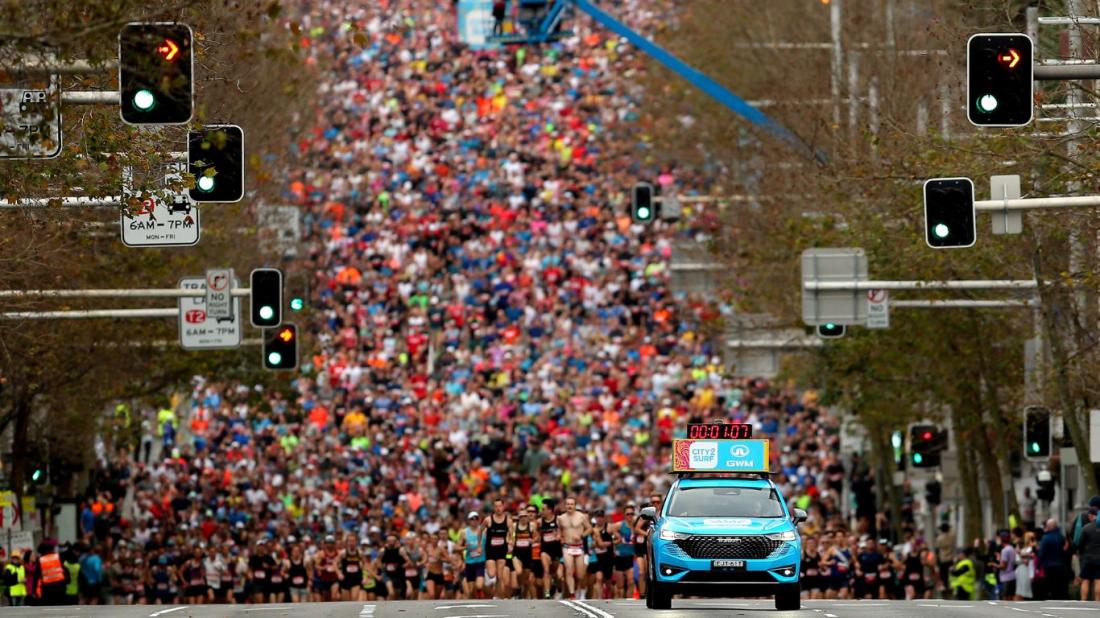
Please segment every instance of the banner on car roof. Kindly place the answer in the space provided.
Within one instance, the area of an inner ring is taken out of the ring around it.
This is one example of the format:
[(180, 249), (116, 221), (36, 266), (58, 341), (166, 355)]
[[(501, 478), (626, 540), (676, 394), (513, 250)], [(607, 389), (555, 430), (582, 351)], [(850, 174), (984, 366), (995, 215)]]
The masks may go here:
[(672, 472), (769, 472), (769, 440), (716, 440), (678, 439), (673, 441), (673, 451)]

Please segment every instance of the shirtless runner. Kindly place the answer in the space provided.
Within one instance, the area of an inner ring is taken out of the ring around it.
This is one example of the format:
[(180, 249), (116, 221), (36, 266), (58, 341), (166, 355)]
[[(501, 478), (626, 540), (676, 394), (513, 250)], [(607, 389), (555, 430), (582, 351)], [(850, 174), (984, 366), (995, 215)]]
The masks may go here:
[(576, 510), (576, 499), (571, 497), (566, 499), (564, 504), (565, 508), (564, 512), (558, 516), (558, 524), (561, 534), (563, 546), (566, 585), (567, 591), (571, 598), (575, 598), (578, 588), (577, 583), (581, 583), (580, 596), (584, 598), (583, 582), (585, 582), (587, 558), (584, 545), (584, 538), (592, 533), (592, 527), (588, 517), (583, 513)]

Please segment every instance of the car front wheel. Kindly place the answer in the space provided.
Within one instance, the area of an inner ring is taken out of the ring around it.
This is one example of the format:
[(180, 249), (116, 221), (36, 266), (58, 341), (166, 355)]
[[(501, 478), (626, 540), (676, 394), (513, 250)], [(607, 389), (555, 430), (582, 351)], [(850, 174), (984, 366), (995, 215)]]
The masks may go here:
[(782, 611), (791, 611), (800, 609), (800, 593), (801, 595), (800, 585), (796, 584), (790, 584), (788, 585), (781, 585), (775, 595), (775, 609)]

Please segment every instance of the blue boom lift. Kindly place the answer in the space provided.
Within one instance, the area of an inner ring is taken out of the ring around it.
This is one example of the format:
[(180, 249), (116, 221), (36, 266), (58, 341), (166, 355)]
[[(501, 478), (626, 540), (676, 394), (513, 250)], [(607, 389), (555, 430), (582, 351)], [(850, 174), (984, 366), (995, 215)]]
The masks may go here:
[(827, 162), (824, 153), (809, 146), (797, 135), (774, 119), (755, 108), (720, 84), (621, 22), (588, 0), (509, 0), (507, 13), (511, 18), (512, 31), (489, 36), (487, 41), (504, 45), (546, 43), (573, 34), (562, 27), (570, 7), (574, 7), (589, 15), (598, 23), (615, 33), (689, 82), (744, 119), (786, 142), (800, 152), (822, 163)]

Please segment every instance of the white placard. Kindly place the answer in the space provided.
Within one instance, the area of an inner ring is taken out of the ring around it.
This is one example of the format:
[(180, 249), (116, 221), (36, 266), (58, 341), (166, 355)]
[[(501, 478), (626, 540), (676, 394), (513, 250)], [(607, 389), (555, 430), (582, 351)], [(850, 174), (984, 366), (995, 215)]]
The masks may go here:
[[(233, 314), (228, 318), (217, 319), (207, 315), (205, 295), (200, 297), (180, 297), (179, 302), (179, 315), (178, 319), (180, 343), (184, 349), (195, 350), (232, 348), (239, 347), (241, 342), (240, 305), (240, 298), (233, 298)], [(206, 281), (203, 276), (180, 279), (179, 287), (186, 289), (205, 289)], [(231, 287), (239, 287), (239, 282), (234, 279)]]

